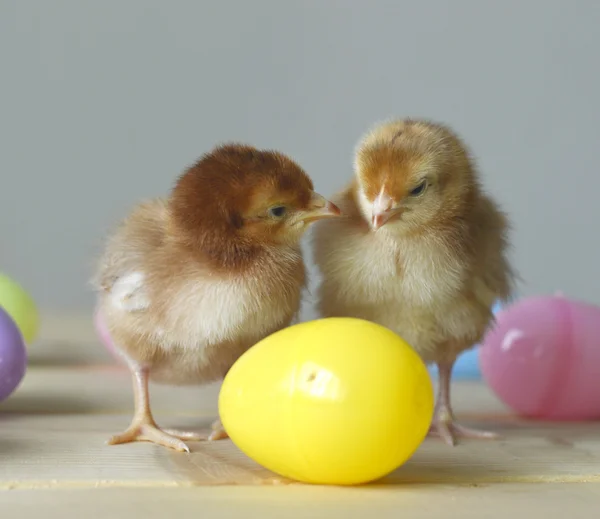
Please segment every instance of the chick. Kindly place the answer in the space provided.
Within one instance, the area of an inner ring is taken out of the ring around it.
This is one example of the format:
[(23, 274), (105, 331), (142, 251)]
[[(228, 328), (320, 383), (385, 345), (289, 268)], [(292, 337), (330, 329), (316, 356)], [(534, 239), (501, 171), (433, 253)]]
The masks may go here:
[(428, 121), (407, 119), (388, 122), (376, 127), (363, 138), (356, 150), (354, 179), (346, 189), (332, 198), (346, 217), (317, 224), (314, 229), (314, 258), (322, 278), (317, 297), (318, 312), (324, 317), (347, 316), (369, 320), (390, 328), (404, 338), (427, 363), (436, 363), (439, 370), (439, 389), (432, 431), (454, 446), (457, 437), (494, 438), (496, 434), (467, 428), (454, 421), (450, 396), (451, 372), (457, 356), (480, 340), (493, 319), (492, 307), (495, 300), (506, 300), (512, 291), (514, 276), (507, 257), (508, 221), (494, 201), (482, 191), (475, 167), (463, 143), (453, 131), (443, 125)]
[[(339, 216), (338, 208), (313, 191), (313, 183), (300, 166), (282, 154), (237, 144), (227, 144), (214, 149), (182, 174), (167, 199), (154, 199), (137, 205), (109, 238), (98, 265), (94, 281), (98, 296), (98, 310), (102, 313), (112, 339), (132, 372), (136, 411), (128, 430), (109, 439), (109, 444), (148, 441), (180, 451), (190, 451), (184, 440), (204, 439), (200, 434), (160, 429), (152, 416), (148, 390), (149, 380), (174, 385), (202, 384), (222, 379), (239, 356), (259, 340), (289, 325), (299, 311), (302, 291), (306, 284), (305, 268), (299, 242), (308, 225), (320, 219)], [(209, 440), (228, 437), (218, 419)]]

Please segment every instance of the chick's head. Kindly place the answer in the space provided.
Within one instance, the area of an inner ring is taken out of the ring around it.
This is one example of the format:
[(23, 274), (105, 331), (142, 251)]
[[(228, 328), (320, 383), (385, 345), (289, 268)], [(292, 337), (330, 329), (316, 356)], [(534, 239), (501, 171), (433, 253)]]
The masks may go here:
[(441, 125), (423, 120), (401, 120), (383, 124), (367, 134), (358, 146), (355, 158), (355, 171), (357, 180), (359, 204), (363, 215), (370, 221), (373, 231), (383, 227), (400, 231), (413, 229), (458, 216), (475, 195), (476, 181), (471, 163), (464, 145), (452, 131)]
[(263, 245), (295, 244), (300, 239), (308, 224), (317, 220), (339, 215), (339, 209), (314, 191), (312, 181), (300, 166), (291, 159), (277, 151), (259, 150), (250, 146), (238, 144), (226, 144), (218, 147), (204, 156), (181, 176), (173, 190), (170, 202), (173, 225), (190, 243), (211, 252), (231, 246), (242, 252)]

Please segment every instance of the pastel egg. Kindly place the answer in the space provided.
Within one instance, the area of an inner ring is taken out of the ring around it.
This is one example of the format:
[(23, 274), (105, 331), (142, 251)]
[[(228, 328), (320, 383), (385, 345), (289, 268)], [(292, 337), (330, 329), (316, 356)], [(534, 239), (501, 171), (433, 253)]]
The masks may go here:
[(21, 382), (26, 372), (27, 360), (27, 354), (21, 332), (12, 318), (7, 312), (0, 308), (0, 402), (12, 394)]
[(225, 429), (234, 443), (253, 460), (280, 475), (303, 482), (318, 484), (354, 485), (378, 479), (393, 471), (411, 457), (426, 436), (433, 414), (434, 400), (433, 387), (425, 364), (404, 340), (386, 328), (363, 320), (347, 318), (331, 318), (302, 323), (282, 330), (264, 339), (245, 353), (233, 366), (224, 379), (219, 398), (220, 416)]
[(29, 294), (24, 290), (22, 286), (15, 281), (4, 274), (0, 273), (0, 305), (12, 318), (22, 333), (25, 344), (29, 344), (35, 340), (38, 334), (40, 325), (40, 320), (37, 307)]
[(550, 420), (583, 420), (600, 418), (600, 308), (584, 302), (572, 300), (562, 296), (543, 296), (523, 299), (498, 314), (496, 324), (485, 337), (480, 353), (480, 362), (484, 379), (498, 397), (518, 414), (526, 417)]

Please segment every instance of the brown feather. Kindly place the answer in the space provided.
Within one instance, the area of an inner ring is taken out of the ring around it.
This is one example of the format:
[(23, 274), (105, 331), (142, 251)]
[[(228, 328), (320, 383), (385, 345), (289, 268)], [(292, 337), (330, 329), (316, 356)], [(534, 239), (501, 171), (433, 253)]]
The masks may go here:
[[(264, 337), (290, 324), (298, 313), (306, 280), (305, 268), (299, 243), (304, 227), (291, 224), (295, 215), (310, 210), (313, 183), (303, 170), (289, 158), (277, 152), (265, 151), (242, 145), (225, 145), (207, 154), (180, 176), (168, 199), (156, 199), (139, 204), (118, 226), (108, 240), (96, 272), (95, 284), (99, 294), (99, 306), (114, 341), (130, 362), (147, 367), (153, 379), (174, 384), (203, 383), (221, 378), (243, 352)], [(264, 214), (272, 204), (283, 204), (289, 208), (290, 219), (273, 220)], [(119, 296), (124, 281), (127, 295)], [(135, 286), (136, 276), (141, 276), (140, 287)], [(132, 303), (133, 308), (123, 310), (123, 304)]]

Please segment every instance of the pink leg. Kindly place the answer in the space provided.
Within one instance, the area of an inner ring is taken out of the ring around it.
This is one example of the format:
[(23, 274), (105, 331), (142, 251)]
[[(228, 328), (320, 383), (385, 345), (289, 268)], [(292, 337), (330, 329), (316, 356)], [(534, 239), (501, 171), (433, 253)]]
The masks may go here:
[(430, 433), (438, 436), (448, 444), (452, 446), (456, 444), (457, 437), (477, 439), (496, 439), (500, 436), (492, 432), (468, 428), (459, 424), (455, 423), (450, 400), (450, 390), (451, 374), (454, 363), (438, 363), (439, 381), (438, 399), (436, 406), (434, 420)]
[(147, 369), (136, 366), (131, 366), (132, 373), (135, 405), (134, 416), (127, 430), (110, 438), (107, 442), (111, 445), (140, 441), (150, 442), (182, 452), (190, 452), (188, 446), (181, 440), (201, 440), (201, 435), (189, 432), (175, 431), (169, 431), (159, 428), (154, 419), (151, 412), (148, 387), (149, 374)]

